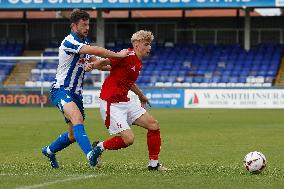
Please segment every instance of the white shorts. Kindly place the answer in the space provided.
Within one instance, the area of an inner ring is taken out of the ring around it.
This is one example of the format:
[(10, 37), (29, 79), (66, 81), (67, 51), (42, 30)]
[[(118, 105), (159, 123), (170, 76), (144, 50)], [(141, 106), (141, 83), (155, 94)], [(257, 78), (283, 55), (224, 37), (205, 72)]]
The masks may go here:
[(130, 127), (133, 123), (137, 119), (143, 115), (146, 111), (144, 108), (142, 108), (140, 103), (136, 101), (132, 100), (128, 101), (129, 102), (109, 103), (101, 99), (100, 100), (100, 111), (101, 115), (110, 134), (117, 134), (125, 130), (130, 129)]

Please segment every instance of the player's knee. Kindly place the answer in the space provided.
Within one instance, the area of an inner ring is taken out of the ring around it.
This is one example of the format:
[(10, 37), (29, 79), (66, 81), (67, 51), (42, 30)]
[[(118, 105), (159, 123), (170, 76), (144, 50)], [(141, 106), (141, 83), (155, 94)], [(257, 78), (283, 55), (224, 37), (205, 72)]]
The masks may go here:
[(81, 114), (73, 114), (70, 120), (72, 123), (74, 125), (83, 123), (84, 119), (83, 121), (83, 118)]
[(134, 142), (134, 135), (128, 135), (123, 137), (122, 137), (125, 144), (128, 146), (132, 145)]
[(148, 129), (151, 130), (159, 130), (160, 129), (159, 122), (156, 120), (154, 119), (150, 121), (149, 124)]
[(71, 142), (75, 142), (76, 140), (74, 134), (75, 133), (68, 133), (68, 137)]

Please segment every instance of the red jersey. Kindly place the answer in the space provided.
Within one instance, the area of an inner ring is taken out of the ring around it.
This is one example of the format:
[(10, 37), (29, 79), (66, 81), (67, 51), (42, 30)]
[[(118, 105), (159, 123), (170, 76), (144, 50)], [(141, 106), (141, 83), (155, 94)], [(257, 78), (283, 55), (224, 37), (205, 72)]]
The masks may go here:
[(112, 68), (109, 75), (104, 82), (102, 88), (100, 95), (100, 99), (113, 103), (121, 102), (125, 102), (129, 101), (129, 100), (128, 96), (127, 98), (128, 92), (137, 79), (139, 75), (139, 73), (142, 68), (142, 64), (141, 60), (139, 60), (135, 53), (133, 49), (129, 49), (127, 50), (131, 51), (127, 57), (120, 59), (109, 59), (111, 60)]

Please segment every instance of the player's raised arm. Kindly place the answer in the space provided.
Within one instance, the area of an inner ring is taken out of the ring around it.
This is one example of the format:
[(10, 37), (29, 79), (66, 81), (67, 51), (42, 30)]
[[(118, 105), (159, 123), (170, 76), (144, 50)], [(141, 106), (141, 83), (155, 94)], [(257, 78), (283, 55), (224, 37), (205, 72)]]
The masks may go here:
[(123, 58), (127, 56), (129, 52), (127, 49), (124, 49), (118, 52), (117, 53), (106, 49), (101, 47), (95, 46), (85, 45), (80, 49), (79, 53), (82, 54), (86, 54), (99, 56), (105, 58)]

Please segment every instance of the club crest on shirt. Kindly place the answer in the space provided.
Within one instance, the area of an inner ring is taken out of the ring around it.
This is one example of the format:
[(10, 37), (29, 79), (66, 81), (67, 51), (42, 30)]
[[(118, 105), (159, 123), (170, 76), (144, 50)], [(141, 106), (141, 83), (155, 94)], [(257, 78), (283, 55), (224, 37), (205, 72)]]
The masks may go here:
[(79, 63), (80, 64), (85, 64), (86, 61), (85, 58), (80, 58)]
[(122, 128), (122, 124), (117, 123), (117, 127), (121, 129)]
[(135, 72), (135, 67), (134, 65), (131, 69)]

